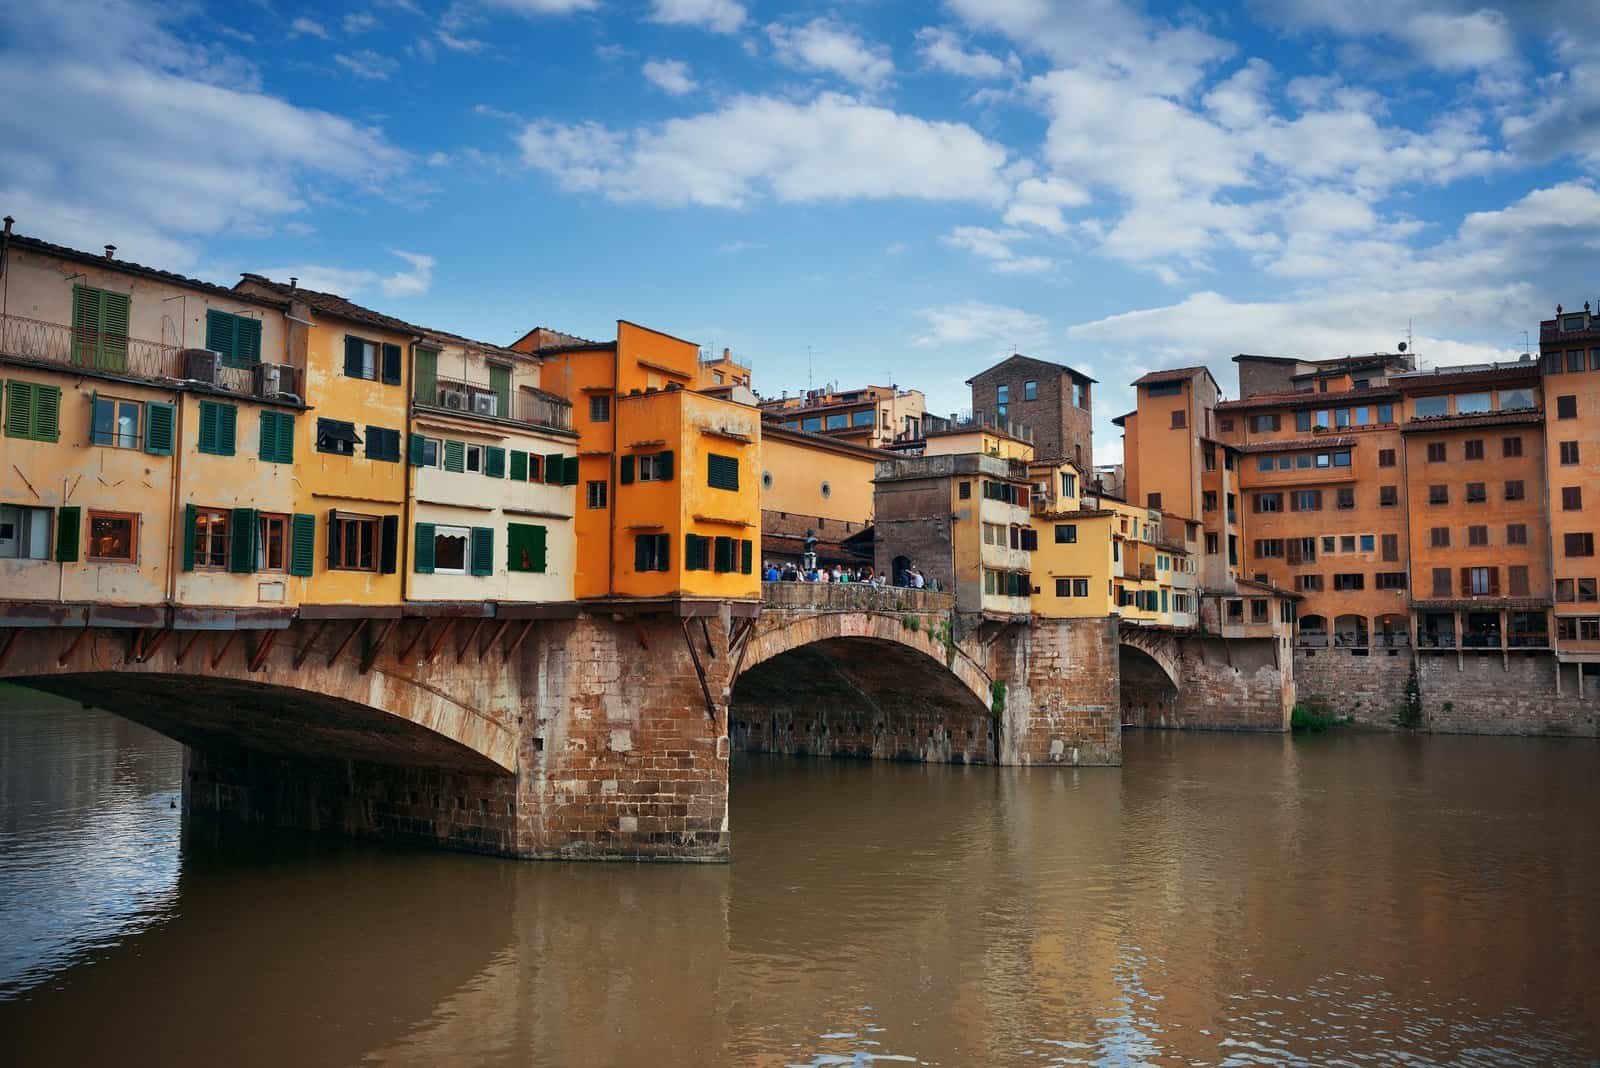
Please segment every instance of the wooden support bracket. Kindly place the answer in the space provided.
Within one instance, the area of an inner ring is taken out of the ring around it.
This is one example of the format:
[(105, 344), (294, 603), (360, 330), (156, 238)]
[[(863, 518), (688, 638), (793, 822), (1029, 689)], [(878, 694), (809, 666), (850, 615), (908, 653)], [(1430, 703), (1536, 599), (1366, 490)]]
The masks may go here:
[(496, 645), (510, 624), (510, 619), (501, 620), (487, 642), (478, 648), (478, 658), (481, 663), (487, 650)]
[(703, 616), (699, 621), (702, 635), (708, 650), (708, 658), (712, 660), (716, 659), (716, 653), (713, 641), (709, 631), (709, 624)]
[(239, 633), (236, 629), (228, 632), (228, 636), (222, 645), (221, 649), (217, 651), (210, 662), (210, 666), (212, 670), (218, 668), (234, 643)]
[(253, 672), (261, 670), (274, 645), (280, 632), (276, 629), (269, 629), (264, 633), (248, 663), (248, 671)]
[(327, 666), (331, 667), (355, 638), (359, 634), (367, 627), (369, 620), (364, 618), (357, 621), (349, 632), (329, 657), (327, 661)]
[(444, 643), (453, 629), (456, 621), (455, 619), (449, 619), (438, 633), (436, 637), (427, 648), (422, 658), (422, 663), (430, 663)]
[(504, 657), (507, 662), (514, 656), (529, 634), (535, 621), (531, 618), (524, 621), (520, 630), (505, 651)]
[(398, 618), (388, 620), (363, 655), (360, 666), (360, 674), (368, 674), (378, 658), (385, 643), (399, 622)]
[(88, 633), (90, 628), (86, 626), (79, 629), (77, 634), (64, 652), (58, 658), (58, 666), (64, 666), (79, 647)]
[(456, 652), (456, 661), (459, 663), (463, 661), (468, 648), (473, 646), (485, 623), (486, 619), (478, 618), (466, 639), (458, 648)]
[(707, 715), (713, 724), (717, 724), (717, 717), (715, 703), (711, 694), (707, 678), (694, 642), (689, 630), (687, 619), (680, 619), (680, 626), (687, 646), (703, 693)]
[(323, 619), (318, 621), (311, 633), (296, 652), (292, 665), (295, 670), (300, 669), (315, 643), (321, 636), (328, 625), (328, 619)]
[[(641, 647), (648, 651), (649, 645), (640, 618), (636, 616), (632, 619), (636, 635)], [(684, 625), (683, 627), (686, 640), (688, 639), (687, 625), (686, 621), (681, 621)]]
[(20, 632), (20, 628), (11, 628), (6, 631), (6, 636), (0, 644), (0, 668), (4, 667), (11, 654), (16, 641)]
[(414, 649), (418, 646), (428, 629), (429, 621), (424, 619), (420, 621), (419, 628), (409, 642), (405, 644), (397, 655), (397, 660), (402, 663), (406, 661)]
[(191, 632), (190, 636), (180, 649), (175, 660), (175, 666), (181, 666), (189, 653), (204, 632), (198, 630)]
[(124, 665), (142, 661), (142, 649), (144, 633), (144, 628), (135, 628), (129, 637), (128, 648), (124, 660)]
[(174, 633), (171, 628), (165, 628), (157, 631), (151, 640), (144, 644), (138, 659), (141, 663), (150, 661), (162, 646)]

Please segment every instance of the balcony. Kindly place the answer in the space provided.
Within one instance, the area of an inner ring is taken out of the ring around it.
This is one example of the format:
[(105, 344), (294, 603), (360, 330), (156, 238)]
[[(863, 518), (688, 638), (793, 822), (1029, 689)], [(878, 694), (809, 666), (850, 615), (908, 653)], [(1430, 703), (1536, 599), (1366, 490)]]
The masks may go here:
[(567, 430), (571, 429), (571, 405), (561, 398), (532, 389), (495, 390), (489, 383), (439, 375), (435, 377), (433, 391), (426, 396), (415, 396), (415, 406), (456, 415), (507, 421), (529, 426)]
[[(67, 325), (12, 315), (0, 315), (0, 356), (46, 366), (56, 366), (116, 377), (162, 383), (197, 382), (226, 392), (245, 395), (257, 395), (258, 367), (276, 367), (275, 376), (288, 372), (292, 380), (294, 369), (273, 364), (233, 366), (213, 358), (186, 362), (185, 349), (178, 345), (73, 328)], [(291, 384), (278, 381), (270, 393), (296, 393)]]

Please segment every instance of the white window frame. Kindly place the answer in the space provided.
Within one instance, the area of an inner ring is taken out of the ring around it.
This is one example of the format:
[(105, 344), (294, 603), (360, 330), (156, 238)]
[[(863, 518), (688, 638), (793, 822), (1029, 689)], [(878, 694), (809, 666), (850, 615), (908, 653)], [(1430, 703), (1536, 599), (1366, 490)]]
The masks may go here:
[[(142, 447), (142, 432), (144, 421), (144, 402), (113, 396), (95, 396), (91, 416), (91, 441), (95, 446), (137, 450)], [(111, 405), (112, 424), (108, 440), (102, 440), (97, 427), (98, 413), (102, 404)], [(125, 407), (133, 412), (133, 428), (130, 436), (125, 435), (118, 429)]]
[[(50, 561), (51, 555), (54, 514), (53, 509), (22, 505), (0, 505), (0, 532), (4, 531), (9, 523), (11, 536), (0, 542), (0, 559)], [(35, 526), (35, 514), (43, 518), (43, 533), (38, 547), (33, 546), (32, 530)]]
[[(470, 573), (471, 555), (471, 528), (449, 525), (436, 525), (434, 529), (434, 573), (448, 575), (466, 575)], [(440, 537), (460, 537), (462, 541), (462, 566), (458, 568), (439, 565), (439, 541)]]
[(483, 473), (484, 467), (484, 447), (479, 444), (467, 443), (465, 447), (464, 460), (464, 472), (469, 473)]

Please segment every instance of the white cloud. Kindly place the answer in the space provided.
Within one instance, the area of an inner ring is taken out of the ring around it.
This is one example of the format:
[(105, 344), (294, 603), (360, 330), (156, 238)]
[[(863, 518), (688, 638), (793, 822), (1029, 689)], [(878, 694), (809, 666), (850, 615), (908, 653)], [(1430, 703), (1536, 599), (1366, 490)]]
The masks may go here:
[(683, 95), (692, 92), (697, 88), (697, 84), (691, 76), (690, 69), (686, 63), (676, 60), (651, 60), (643, 63), (642, 74), (647, 80), (667, 93), (674, 95)]
[(817, 71), (834, 75), (865, 89), (877, 89), (886, 84), (894, 74), (894, 67), (886, 49), (868, 43), (853, 31), (826, 18), (819, 17), (801, 26), (769, 25), (766, 31), (779, 61), (795, 69)]
[(1502, 13), (1486, 9), (1460, 14), (1421, 12), (1406, 19), (1395, 31), (1396, 35), (1411, 45), (1425, 61), (1436, 67), (1448, 69), (1466, 69), (1486, 67), (1511, 61), (1515, 54), (1515, 47), (1508, 21)]
[(0, 111), (0, 135), (8, 154), (0, 195), (26, 232), (86, 249), (114, 242), (128, 258), (183, 269), (194, 262), (196, 244), (217, 233), (260, 233), (304, 213), (313, 198), (403, 184), (408, 160), (381, 132), (327, 112), (298, 107), (255, 89), (248, 65), (224, 53), (189, 46), (166, 30), (171, 14), (139, 3), (112, 2), (98, 8), (95, 33), (86, 35), (74, 12), (55, 5), (0, 8), (0, 39), (13, 42), (0, 51), (0, 92), (9, 105)]
[(925, 323), (925, 330), (911, 338), (911, 343), (918, 347), (974, 346), (1008, 353), (1039, 344), (1047, 336), (1049, 323), (1043, 317), (1016, 308), (975, 301), (925, 308), (916, 313)]
[(959, 76), (978, 79), (996, 79), (1016, 74), (1021, 65), (1014, 54), (1004, 60), (981, 49), (966, 49), (956, 33), (946, 28), (928, 27), (918, 31), (916, 37), (925, 63), (931, 68)]
[(282, 279), (294, 277), (302, 288), (333, 293), (349, 298), (380, 291), (386, 298), (400, 298), (423, 295), (429, 290), (436, 261), (433, 256), (391, 248), (390, 253), (406, 262), (409, 266), (386, 275), (368, 268), (349, 268), (315, 264), (275, 267), (259, 272), (271, 278)]
[(334, 56), (334, 61), (355, 77), (365, 80), (387, 80), (398, 68), (398, 61), (392, 58), (370, 50), (362, 50), (352, 53), (341, 53)]
[(823, 94), (805, 104), (754, 95), (735, 98), (716, 111), (621, 133), (593, 123), (567, 125), (541, 120), (528, 125), (518, 139), (525, 163), (552, 174), (568, 190), (599, 193), (614, 200), (740, 208), (767, 196), (783, 202), (892, 198), (1000, 203), (1007, 194), (1005, 150), (967, 126), (912, 117), (837, 94)]
[(308, 17), (302, 16), (294, 19), (291, 23), (288, 31), (291, 38), (302, 36), (309, 36), (327, 40), (330, 36), (327, 30), (318, 22)]
[(1017, 185), (1012, 202), (1005, 211), (1002, 221), (1011, 226), (1032, 226), (1057, 235), (1067, 233), (1068, 225), (1062, 214), (1062, 208), (1085, 206), (1091, 201), (1088, 194), (1080, 185), (1063, 178), (1027, 178)]
[(382, 292), (388, 297), (401, 297), (425, 294), (431, 286), (432, 275), (436, 262), (435, 257), (391, 248), (391, 253), (407, 262), (411, 269), (394, 273), (384, 278), (381, 283)]
[(354, 35), (367, 33), (377, 28), (380, 21), (370, 12), (345, 14), (341, 24), (345, 34)]
[(688, 26), (698, 26), (717, 33), (730, 34), (737, 32), (746, 20), (747, 14), (745, 7), (734, 0), (653, 0), (651, 20), (661, 24)]
[(456, 35), (441, 29), (435, 32), (435, 38), (437, 42), (448, 50), (462, 54), (476, 54), (480, 52), (486, 47), (483, 41), (473, 38)]
[(529, 16), (562, 15), (597, 9), (599, 0), (479, 0), (485, 7), (502, 10), (511, 13)]
[(1049, 270), (1053, 265), (1049, 258), (1020, 255), (1011, 247), (1013, 243), (1026, 238), (1026, 234), (1018, 230), (998, 230), (976, 226), (960, 226), (940, 238), (943, 243), (969, 252), (987, 261), (991, 269), (1001, 273), (1039, 273)]

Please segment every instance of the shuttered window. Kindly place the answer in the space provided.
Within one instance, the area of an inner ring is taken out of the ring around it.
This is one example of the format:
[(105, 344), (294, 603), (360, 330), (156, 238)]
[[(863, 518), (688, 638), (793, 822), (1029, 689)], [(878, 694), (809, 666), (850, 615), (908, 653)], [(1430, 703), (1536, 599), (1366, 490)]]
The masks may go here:
[(147, 454), (169, 456), (173, 454), (176, 422), (175, 405), (168, 403), (148, 402), (145, 406), (146, 425), (145, 429), (144, 450)]
[(635, 537), (635, 571), (640, 572), (669, 570), (670, 558), (670, 536), (666, 534), (642, 534)]
[(485, 453), (484, 473), (487, 477), (496, 478), (505, 478), (506, 452), (504, 448), (496, 446), (486, 446)]
[(753, 559), (754, 555), (752, 540), (745, 539), (740, 541), (740, 569), (741, 573), (748, 575), (753, 573), (754, 567)]
[(511, 450), (509, 456), (509, 478), (514, 481), (526, 481), (528, 477), (528, 454), (520, 450)]
[(544, 573), (547, 569), (547, 529), (544, 525), (509, 523), (507, 528), (508, 552), (508, 570), (514, 572)]
[(246, 574), (255, 572), (257, 563), (258, 511), (252, 508), (234, 508), (231, 517), (231, 532), (228, 568), (230, 572)]
[(235, 367), (248, 367), (260, 362), (262, 323), (257, 318), (208, 309), (206, 319), (206, 348), (221, 354), (224, 364)]
[(453, 440), (445, 440), (444, 445), (444, 457), (443, 466), (446, 471), (461, 473), (465, 471), (465, 443)]
[(487, 576), (492, 574), (494, 557), (493, 546), (494, 541), (492, 528), (474, 527), (471, 531), (471, 574), (475, 576)]
[(511, 368), (502, 365), (490, 364), (488, 368), (490, 389), (497, 398), (496, 414), (504, 419), (514, 416), (511, 409)]
[(577, 456), (563, 457), (561, 466), (562, 470), (561, 485), (576, 486), (579, 480), (579, 461)]
[(73, 291), (73, 361), (81, 367), (120, 372), (127, 369), (128, 334), (131, 299), (128, 295), (76, 284)]
[(380, 461), (398, 462), (401, 458), (401, 434), (399, 430), (372, 426), (366, 428), (364, 444), (367, 458)]
[(199, 405), (200, 422), (198, 436), (198, 448), (200, 452), (216, 455), (231, 456), (235, 454), (237, 409), (235, 405), (211, 401), (201, 401)]
[(711, 544), (710, 538), (690, 533), (686, 534), (684, 564), (685, 570), (708, 570), (710, 566)]
[(435, 524), (418, 522), (414, 528), (414, 547), (413, 552), (414, 572), (421, 574), (430, 574), (434, 572), (436, 556), (435, 547)]
[(720, 573), (735, 571), (737, 567), (737, 544), (734, 538), (720, 536), (715, 538), (714, 548), (713, 571)]
[(402, 383), (402, 348), (398, 345), (385, 343), (382, 347), (381, 380), (384, 384), (398, 385)]
[(49, 442), (59, 441), (59, 418), (61, 391), (58, 387), (17, 380), (10, 380), (5, 383), (4, 398), (4, 428), (6, 436)]
[(263, 411), (260, 415), (260, 438), (258, 455), (262, 461), (277, 463), (293, 463), (295, 419), (291, 413), (271, 411)]
[(436, 407), (439, 400), (437, 390), (437, 371), (438, 351), (419, 347), (415, 350), (414, 369), (414, 396), (417, 403)]
[(713, 488), (736, 491), (739, 489), (739, 465), (736, 457), (708, 454), (708, 463), (707, 484)]
[(316, 523), (315, 516), (310, 514), (294, 514), (292, 521), (292, 529), (289, 573), (294, 576), (305, 577), (312, 575), (315, 555), (315, 539)]
[(81, 534), (81, 509), (75, 505), (58, 508), (57, 517), (56, 561), (61, 562), (74, 562), (78, 560)]

